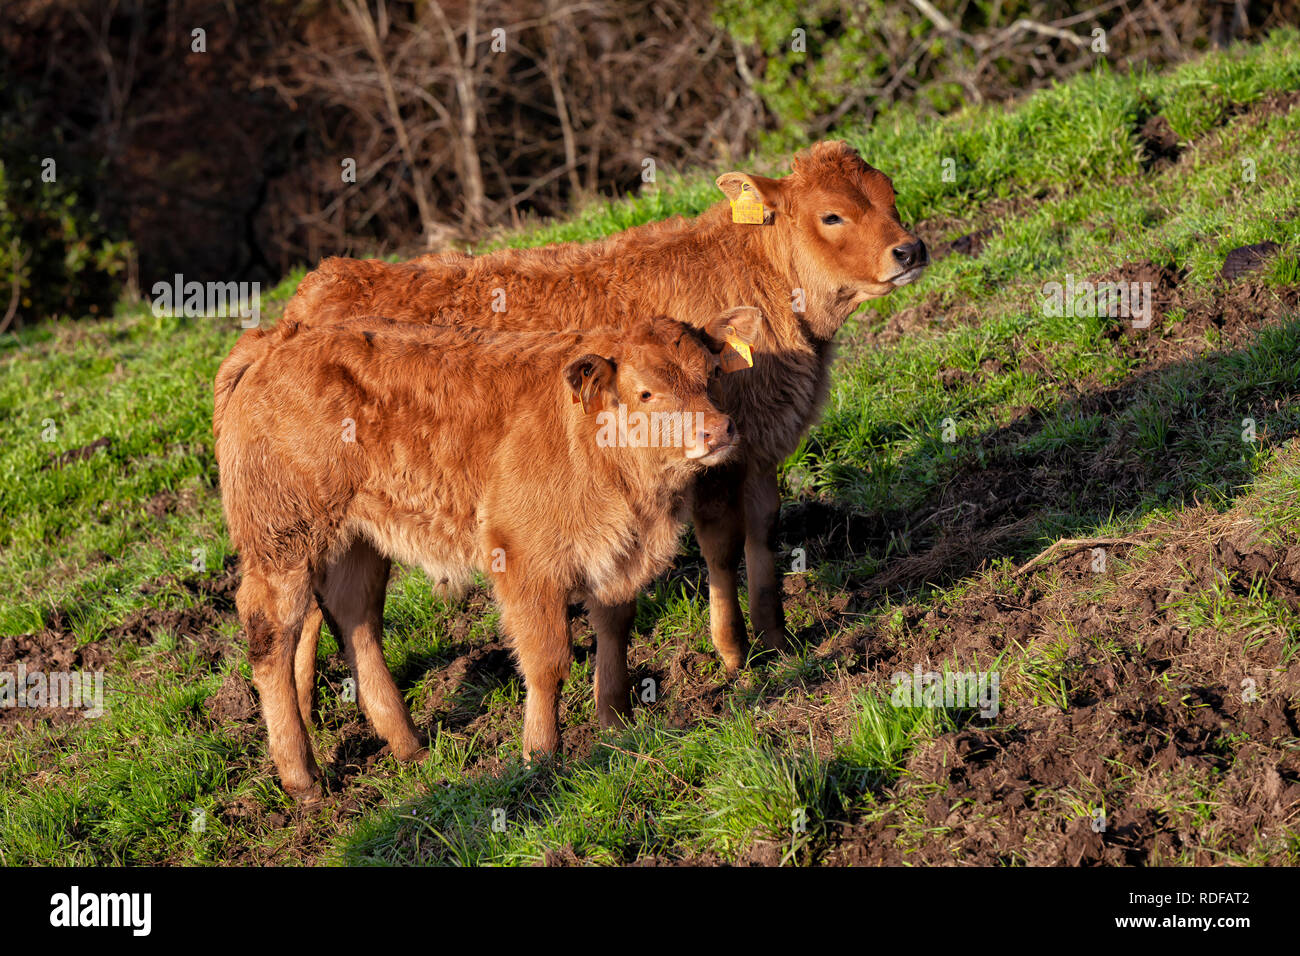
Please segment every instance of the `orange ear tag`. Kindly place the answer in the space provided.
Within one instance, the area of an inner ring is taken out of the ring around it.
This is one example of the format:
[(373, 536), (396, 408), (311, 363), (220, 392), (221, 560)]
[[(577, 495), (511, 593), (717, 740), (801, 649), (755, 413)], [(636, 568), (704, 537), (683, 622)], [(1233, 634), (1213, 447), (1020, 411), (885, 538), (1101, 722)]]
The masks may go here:
[(733, 223), (748, 224), (764, 224), (765, 214), (763, 203), (755, 197), (748, 184), (742, 184), (741, 192), (737, 199), (731, 202), (732, 217)]
[(741, 338), (731, 326), (726, 326), (724, 336), (725, 345), (720, 357), (721, 368), (724, 372), (729, 373), (753, 366), (752, 350), (750, 344)]

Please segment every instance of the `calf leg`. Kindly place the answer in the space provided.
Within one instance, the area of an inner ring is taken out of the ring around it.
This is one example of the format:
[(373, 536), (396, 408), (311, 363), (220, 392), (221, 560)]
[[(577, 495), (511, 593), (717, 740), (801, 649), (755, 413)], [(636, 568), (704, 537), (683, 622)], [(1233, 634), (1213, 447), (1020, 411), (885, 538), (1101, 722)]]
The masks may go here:
[(522, 585), (521, 576), (500, 582), (498, 592), (502, 610), (502, 623), (514, 648), (525, 683), (526, 693), (522, 747), (524, 758), (531, 760), (535, 755), (557, 751), (560, 743), (559, 720), (559, 700), (561, 687), (571, 668), (572, 656), (567, 624), (565, 595), (560, 589), (548, 590), (542, 581)]
[(294, 668), (298, 705), (304, 725), (309, 728), (313, 726), (313, 713), (315, 702), (316, 659), (323, 617), (318, 605), (313, 601), (306, 615), (296, 650)]
[(631, 688), (627, 664), (628, 641), (635, 614), (636, 604), (634, 600), (614, 606), (603, 605), (593, 600), (588, 602), (589, 617), (596, 632), (595, 701), (600, 728), (604, 729), (631, 723), (632, 713), (629, 699)]
[(407, 708), (384, 659), (382, 649), (384, 601), (390, 563), (366, 541), (358, 540), (329, 569), (318, 597), (325, 618), (340, 641), (357, 684), (357, 700), (363, 712), (377, 732), (399, 759), (408, 760), (421, 756), (423, 748)]
[(708, 569), (711, 638), (729, 673), (737, 671), (744, 662), (746, 655), (747, 637), (738, 594), (738, 576), (745, 535), (744, 516), (741, 500), (741, 476), (737, 469), (723, 469), (718, 474), (708, 472), (697, 481), (693, 515), (695, 534)]
[(313, 756), (306, 727), (302, 720), (295, 691), (294, 666), (295, 650), (310, 597), (310, 576), (305, 566), (288, 572), (277, 572), (246, 566), (236, 600), (239, 615), (248, 638), (249, 658), (268, 731), (269, 749), (285, 791), (299, 800), (319, 799), (318, 769)]
[(783, 608), (781, 580), (775, 561), (779, 522), (780, 501), (777, 475), (774, 469), (760, 472), (751, 471), (746, 477), (744, 491), (745, 533), (745, 554), (751, 620), (756, 637), (768, 648), (782, 650), (788, 646)]

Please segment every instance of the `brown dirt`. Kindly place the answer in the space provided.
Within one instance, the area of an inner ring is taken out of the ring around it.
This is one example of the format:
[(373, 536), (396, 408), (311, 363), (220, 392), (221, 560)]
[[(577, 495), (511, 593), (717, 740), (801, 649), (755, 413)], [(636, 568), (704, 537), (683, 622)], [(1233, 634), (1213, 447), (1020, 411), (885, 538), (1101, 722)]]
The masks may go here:
[[(110, 707), (113, 684), (113, 667), (118, 650), (125, 645), (144, 646), (153, 643), (159, 630), (166, 630), (192, 646), (208, 664), (216, 664), (232, 650), (232, 641), (218, 632), (219, 627), (234, 617), (234, 594), (238, 580), (233, 558), (219, 574), (202, 578), (167, 577), (146, 585), (141, 593), (150, 595), (165, 588), (180, 587), (191, 595), (195, 603), (183, 608), (147, 608), (134, 612), (96, 641), (81, 643), (75, 633), (71, 613), (65, 608), (55, 608), (41, 633), (11, 636), (0, 639), (0, 671), (13, 672), (16, 664), (23, 661), (28, 671), (106, 671), (105, 691)], [(0, 728), (13, 725), (30, 728), (45, 722), (57, 725), (81, 718), (82, 711), (74, 708), (0, 707)]]
[(169, 631), (194, 648), (208, 665), (214, 665), (239, 649), (239, 639), (221, 635), (218, 629), (235, 619), (235, 595), (239, 581), (236, 558), (228, 559), (220, 572), (204, 578), (169, 576), (142, 587), (141, 594), (149, 595), (166, 588), (178, 587), (189, 594), (194, 603), (182, 608), (148, 608), (135, 612), (105, 637), (109, 643), (128, 642), (142, 645), (151, 643), (159, 630)]
[[(902, 634), (863, 627), (815, 648), (826, 675), (799, 682), (799, 695), (782, 685), (753, 694), (752, 704), (762, 706), (764, 731), (775, 740), (810, 739), (816, 752), (829, 759), (845, 734), (846, 701), (916, 664), (979, 668), (1010, 648), (1060, 647), (1068, 709), (1035, 700), (1022, 675), (1003, 671), (1002, 712), (993, 723), (977, 717), (910, 755), (901, 778), (876, 793), (883, 815), (851, 806), (830, 809), (826, 846), (807, 862), (829, 865), (961, 864), (966, 865), (1151, 865), (1183, 858), (1207, 865), (1278, 847), (1300, 818), (1300, 753), (1291, 745), (1299, 729), (1300, 659), (1282, 627), (1254, 636), (1192, 632), (1178, 610), (1179, 603), (1215, 581), (1227, 580), (1235, 594), (1249, 594), (1252, 587), (1300, 609), (1300, 544), (1264, 541), (1250, 519), (1201, 508), (1148, 530), (1155, 550), (1130, 566), (1131, 545), (1109, 548), (1109, 569), (1095, 573), (1090, 552), (1068, 553), (1038, 565), (1018, 593), (1007, 593), (1007, 574), (981, 583), (950, 607), (902, 606)], [(707, 656), (684, 646), (675, 653), (658, 710), (671, 724), (688, 727), (714, 713), (720, 685), (696, 660)], [(760, 839), (732, 863), (711, 853), (683, 858), (649, 855), (637, 866), (776, 866), (783, 847)], [(807, 522), (835, 538), (845, 531), (842, 517), (805, 506)], [(788, 605), (819, 598), (801, 577), (787, 580)], [(546, 866), (578, 865), (584, 861), (569, 846), (547, 853)], [(1096, 833), (1088, 805), (1105, 809), (1104, 829)], [(1246, 678), (1256, 681), (1258, 700), (1243, 696)]]
[(252, 685), (239, 674), (238, 670), (232, 669), (217, 692), (207, 701), (207, 710), (210, 717), (218, 723), (250, 721), (258, 716), (258, 705)]
[(1003, 199), (991, 199), (980, 205), (971, 219), (942, 216), (935, 216), (915, 223), (914, 232), (926, 242), (933, 258), (938, 259), (954, 252), (976, 258), (982, 249), (984, 241), (1000, 232), (1002, 222), (1022, 216), (1042, 199), (1046, 190)]
[(1137, 134), (1142, 153), (1142, 165), (1144, 170), (1151, 171), (1162, 169), (1176, 162), (1183, 150), (1183, 145), (1164, 116), (1157, 114), (1146, 119)]
[(1262, 325), (1277, 318), (1283, 310), (1293, 310), (1300, 305), (1300, 288), (1270, 286), (1247, 276), (1244, 269), (1235, 273), (1243, 278), (1233, 282), (1220, 281), (1207, 288), (1185, 286), (1185, 270), (1146, 261), (1123, 265), (1098, 277), (1097, 281), (1150, 283), (1154, 313), (1150, 327), (1138, 330), (1129, 319), (1113, 319), (1104, 336), (1126, 355), (1141, 362), (1144, 370), (1157, 370), (1175, 361), (1195, 358), (1205, 347), (1207, 334), (1214, 331), (1220, 348), (1237, 347), (1247, 342)]
[(49, 460), (42, 466), (41, 470), (62, 467), (70, 463), (90, 459), (98, 450), (112, 448), (112, 438), (105, 436), (76, 449), (71, 449), (60, 454), (50, 456)]
[(1273, 241), (1265, 241), (1260, 243), (1235, 248), (1227, 254), (1220, 275), (1226, 281), (1234, 281), (1247, 273), (1261, 269), (1282, 247)]
[(995, 224), (990, 226), (964, 233), (949, 241), (937, 243), (931, 250), (932, 260), (938, 261), (952, 254), (958, 254), (972, 258), (978, 258), (988, 240), (992, 238), (1001, 232), (1001, 227)]
[[(1294, 606), (1300, 594), (1300, 547), (1262, 543), (1250, 521), (1199, 509), (1161, 529), (1165, 543), (1153, 560), (1098, 576), (1092, 571), (1090, 554), (1074, 555), (1053, 567), (1061, 586), (1040, 589), (1037, 578), (1016, 598), (981, 586), (953, 607), (907, 619), (908, 648), (897, 652), (868, 633), (861, 639), (878, 681), (921, 662), (930, 667), (929, 651), (938, 647), (959, 666), (994, 660), (1012, 642), (1025, 647), (1062, 646), (1069, 710), (1031, 701), (1004, 673), (1003, 708), (993, 727), (977, 720), (912, 755), (902, 782), (889, 794), (898, 802), (878, 820), (858, 821), (851, 812), (834, 825), (828, 864), (1157, 864), (1181, 853), (1200, 863), (1219, 863), (1278, 839), (1300, 818), (1300, 756), (1290, 744), (1296, 735), (1300, 665), (1280, 626), (1252, 642), (1240, 634), (1191, 633), (1175, 608), (1179, 601), (1223, 575), (1240, 595), (1253, 584)], [(1098, 834), (1081, 805), (1106, 806), (1106, 829)], [(1101, 576), (1115, 586), (1098, 602), (1087, 594)], [(1213, 793), (1204, 807), (1183, 807), (1199, 789)], [(1254, 680), (1259, 699), (1247, 702), (1243, 681)]]
[(198, 502), (198, 494), (194, 488), (189, 487), (179, 492), (164, 490), (159, 492), (150, 498), (144, 505), (144, 510), (151, 518), (160, 519), (173, 514), (190, 512), (194, 510)]
[(1222, 105), (1217, 122), (1211, 130), (1192, 143), (1180, 141), (1165, 117), (1157, 114), (1146, 117), (1135, 133), (1142, 152), (1142, 165), (1145, 172), (1161, 172), (1188, 162), (1198, 155), (1211, 154), (1220, 147), (1229, 121), (1254, 127), (1276, 116), (1285, 114), (1300, 104), (1300, 91), (1274, 91), (1248, 104), (1232, 103)]
[[(17, 665), (22, 662), (28, 674), (71, 671), (92, 672), (107, 669), (113, 657), (109, 649), (97, 643), (79, 646), (71, 636), (45, 630), (40, 634), (11, 636), (0, 639), (0, 671), (18, 676)], [(62, 724), (84, 719), (85, 708), (32, 707), (0, 706), (0, 730), (19, 726), (31, 728), (40, 723)]]

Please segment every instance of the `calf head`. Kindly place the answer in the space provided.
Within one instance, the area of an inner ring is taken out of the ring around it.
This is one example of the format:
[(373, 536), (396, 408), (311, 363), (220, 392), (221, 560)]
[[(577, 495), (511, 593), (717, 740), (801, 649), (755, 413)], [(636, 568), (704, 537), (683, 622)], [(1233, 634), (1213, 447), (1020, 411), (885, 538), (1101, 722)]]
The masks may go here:
[(692, 471), (723, 461), (733, 453), (739, 440), (732, 420), (717, 407), (718, 387), (723, 372), (723, 359), (732, 342), (752, 340), (760, 320), (756, 309), (741, 308), (721, 314), (703, 330), (660, 316), (628, 329), (608, 355), (589, 352), (576, 356), (565, 366), (564, 377), (584, 415), (594, 416), (594, 433), (597, 446), (627, 448), (650, 468)]
[(858, 153), (842, 141), (821, 142), (795, 156), (790, 176), (776, 179), (732, 171), (717, 178), (717, 184), (733, 202), (747, 189), (769, 210), (764, 227), (779, 231), (781, 244), (789, 249), (795, 273), (816, 298), (806, 317), (815, 334), (829, 338), (858, 304), (918, 279), (930, 260), (924, 243), (902, 226), (896, 207), (891, 179), (864, 161)]

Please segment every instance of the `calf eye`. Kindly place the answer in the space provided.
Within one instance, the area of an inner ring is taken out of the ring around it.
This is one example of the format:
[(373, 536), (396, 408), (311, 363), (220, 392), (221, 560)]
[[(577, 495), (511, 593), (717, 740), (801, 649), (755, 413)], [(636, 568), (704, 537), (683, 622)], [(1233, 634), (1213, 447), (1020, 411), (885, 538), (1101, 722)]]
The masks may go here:
[(841, 224), (843, 221), (839, 215), (832, 213), (828, 213), (822, 217), (822, 223), (826, 225), (834, 225)]
[(642, 402), (649, 402), (652, 397), (652, 393), (647, 390), (641, 393), (640, 398)]

